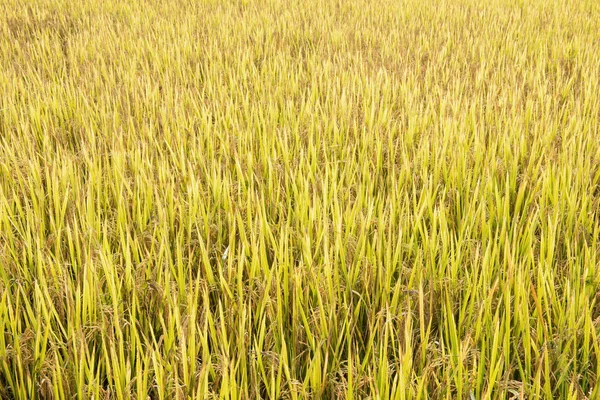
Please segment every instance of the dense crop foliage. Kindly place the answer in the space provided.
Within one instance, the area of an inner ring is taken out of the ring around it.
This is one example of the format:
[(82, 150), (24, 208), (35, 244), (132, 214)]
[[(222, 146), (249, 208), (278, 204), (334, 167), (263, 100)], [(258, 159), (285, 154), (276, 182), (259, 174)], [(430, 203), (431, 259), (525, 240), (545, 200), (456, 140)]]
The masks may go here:
[(0, 398), (275, 399), (284, 398), (467, 399), (600, 399), (600, 3), (595, 0), (441, 0), (301, 0), (234, 1), (200, 0), (0, 0)]

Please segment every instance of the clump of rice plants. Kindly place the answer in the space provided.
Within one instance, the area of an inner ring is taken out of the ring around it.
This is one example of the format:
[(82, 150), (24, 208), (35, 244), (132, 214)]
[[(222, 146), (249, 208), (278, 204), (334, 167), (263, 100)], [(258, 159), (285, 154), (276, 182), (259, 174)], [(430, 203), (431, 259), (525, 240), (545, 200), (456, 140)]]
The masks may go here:
[(0, 399), (121, 399), (597, 399), (600, 395), (600, 9), (597, 1), (421, 0), (242, 0), (130, 0), (0, 0)]

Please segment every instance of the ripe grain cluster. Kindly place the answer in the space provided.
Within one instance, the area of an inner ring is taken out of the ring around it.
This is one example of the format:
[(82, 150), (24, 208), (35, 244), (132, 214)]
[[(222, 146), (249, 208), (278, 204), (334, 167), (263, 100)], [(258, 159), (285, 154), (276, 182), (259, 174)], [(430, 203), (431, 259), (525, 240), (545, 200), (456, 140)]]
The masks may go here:
[(337, 399), (600, 399), (600, 3), (596, 0), (127, 0), (0, 0), (0, 399)]

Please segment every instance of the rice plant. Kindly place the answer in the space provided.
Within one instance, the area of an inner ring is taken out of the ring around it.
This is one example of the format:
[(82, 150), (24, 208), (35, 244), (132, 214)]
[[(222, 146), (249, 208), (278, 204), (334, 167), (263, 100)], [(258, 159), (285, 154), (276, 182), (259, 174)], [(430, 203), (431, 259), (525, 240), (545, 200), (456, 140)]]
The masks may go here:
[(598, 399), (600, 365), (600, 3), (596, 0), (347, 0), (0, 0), (0, 398), (13, 399)]

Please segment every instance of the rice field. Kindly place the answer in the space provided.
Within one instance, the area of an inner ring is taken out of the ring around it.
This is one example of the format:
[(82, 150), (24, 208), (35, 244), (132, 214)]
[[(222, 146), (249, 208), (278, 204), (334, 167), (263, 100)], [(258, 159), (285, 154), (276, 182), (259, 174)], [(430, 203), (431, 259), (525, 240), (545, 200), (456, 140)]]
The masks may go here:
[(0, 399), (600, 399), (600, 3), (596, 0), (126, 0), (0, 0)]

